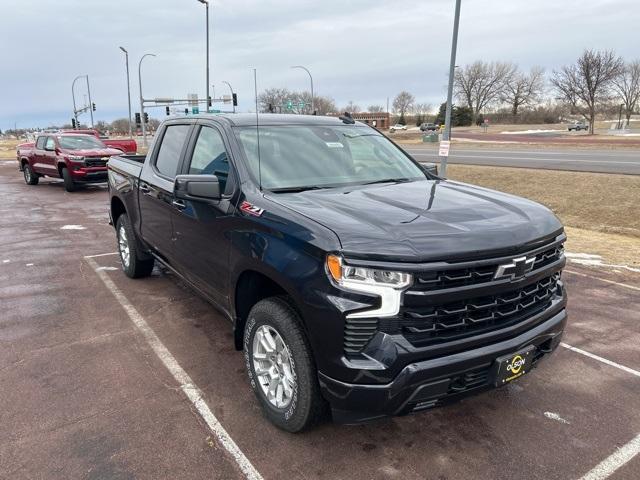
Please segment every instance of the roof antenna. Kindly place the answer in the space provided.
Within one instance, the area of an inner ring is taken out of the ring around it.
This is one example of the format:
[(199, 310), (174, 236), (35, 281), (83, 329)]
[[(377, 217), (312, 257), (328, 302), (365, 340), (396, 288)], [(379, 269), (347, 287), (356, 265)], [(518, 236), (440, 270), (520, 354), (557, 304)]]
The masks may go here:
[(254, 88), (255, 98), (256, 120), (256, 124), (257, 146), (258, 166), (259, 188), (262, 192), (261, 173), (261, 165), (260, 144), (259, 125), (258, 102), (257, 77), (257, 73), (255, 68), (253, 69), (254, 75)]

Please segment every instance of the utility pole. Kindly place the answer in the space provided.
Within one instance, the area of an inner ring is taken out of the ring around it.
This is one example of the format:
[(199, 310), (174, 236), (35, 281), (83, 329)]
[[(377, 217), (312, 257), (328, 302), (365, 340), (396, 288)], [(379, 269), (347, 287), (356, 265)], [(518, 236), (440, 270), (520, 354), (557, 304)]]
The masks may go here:
[(205, 5), (206, 9), (206, 98), (205, 102), (206, 106), (206, 112), (209, 113), (209, 100), (210, 96), (209, 91), (210, 69), (209, 50), (210, 46), (209, 35), (209, 0), (197, 0), (201, 3)]
[(118, 47), (125, 53), (126, 63), (127, 86), (128, 102), (128, 110), (129, 132), (129, 137), (132, 138), (132, 126), (131, 105), (130, 82), (129, 69), (129, 65), (128, 52), (123, 46)]
[(146, 129), (144, 119), (144, 102), (142, 90), (141, 70), (141, 66), (142, 62), (145, 57), (150, 56), (155, 57), (156, 55), (151, 53), (147, 53), (142, 56), (139, 62), (139, 88), (140, 104), (141, 122), (143, 138), (143, 146), (147, 147)]
[(86, 75), (86, 82), (88, 94), (89, 102), (88, 106), (89, 106), (90, 117), (91, 121), (91, 127), (93, 130), (94, 126), (93, 110), (92, 105), (93, 107), (91, 96), (90, 88), (89, 79), (88, 75)]
[[(456, 0), (454, 19), (454, 26), (453, 31), (451, 52), (449, 73), (448, 86), (447, 101), (445, 119), (445, 129), (443, 135), (443, 141), (450, 142), (453, 88), (455, 69), (457, 45), (461, 0)], [(446, 178), (447, 170), (448, 147), (447, 149), (447, 155), (440, 156), (441, 162), (440, 175)]]

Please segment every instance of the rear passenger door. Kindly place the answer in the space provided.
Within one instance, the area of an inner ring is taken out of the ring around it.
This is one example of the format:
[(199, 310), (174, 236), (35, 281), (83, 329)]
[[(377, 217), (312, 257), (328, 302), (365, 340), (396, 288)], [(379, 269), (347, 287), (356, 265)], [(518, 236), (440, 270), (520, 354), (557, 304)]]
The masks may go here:
[(52, 171), (46, 167), (43, 162), (45, 145), (47, 138), (46, 136), (39, 136), (36, 141), (32, 154), (31, 165), (35, 173), (46, 174), (51, 175)]
[(230, 228), (237, 182), (237, 176), (232, 166), (227, 140), (222, 130), (212, 123), (207, 123), (196, 128), (182, 170), (183, 174), (198, 175), (205, 174), (217, 176), (222, 196), (221, 200), (182, 200), (183, 204), (176, 207), (174, 215), (174, 230), (176, 261), (180, 272), (213, 300), (223, 308), (228, 309), (227, 290), (230, 246), (227, 232)]
[(159, 137), (155, 144), (148, 160), (143, 169), (139, 182), (139, 205), (141, 220), (141, 225), (140, 229), (143, 240), (162, 258), (169, 264), (173, 266), (174, 262), (173, 235), (173, 227), (172, 216), (175, 209), (173, 191), (174, 179), (181, 167), (184, 154), (193, 125), (188, 123), (173, 122), (165, 124), (164, 128), (158, 133)]

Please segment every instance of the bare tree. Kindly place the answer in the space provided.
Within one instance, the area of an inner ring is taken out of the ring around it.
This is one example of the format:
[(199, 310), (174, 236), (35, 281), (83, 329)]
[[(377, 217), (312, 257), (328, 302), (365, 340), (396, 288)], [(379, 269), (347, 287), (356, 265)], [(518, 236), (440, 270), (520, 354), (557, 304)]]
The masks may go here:
[(361, 107), (359, 105), (355, 104), (353, 100), (350, 100), (348, 104), (342, 109), (343, 111), (351, 113), (358, 113), (361, 111)]
[(481, 111), (487, 106), (493, 102), (500, 99), (505, 90), (505, 86), (510, 83), (517, 68), (511, 63), (477, 61), (456, 70), (454, 81), (456, 96), (468, 106), (472, 111), (472, 121), (474, 122)]
[(394, 98), (392, 106), (395, 112), (397, 112), (400, 118), (399, 121), (400, 123), (404, 122), (404, 118), (406, 113), (410, 112), (415, 102), (415, 97), (410, 93), (406, 91), (402, 91)]
[(501, 99), (510, 106), (513, 117), (517, 118), (519, 108), (525, 106), (529, 106), (535, 103), (541, 96), (544, 90), (544, 69), (541, 67), (533, 66), (528, 74), (517, 70), (517, 67), (510, 79), (505, 84)]
[(110, 129), (114, 134), (123, 134), (128, 133), (129, 123), (129, 118), (121, 118), (115, 120), (111, 122)]
[[(311, 95), (309, 91), (296, 92), (283, 88), (268, 88), (258, 95), (259, 109), (262, 112), (308, 114), (312, 114), (311, 107)], [(314, 95), (314, 102), (315, 110), (318, 115), (324, 115), (330, 112), (335, 112), (336, 108), (334, 100), (328, 97)]]
[(631, 116), (640, 102), (640, 60), (635, 61), (627, 64), (622, 68), (620, 73), (613, 81), (613, 88), (621, 98), (625, 114), (627, 126), (629, 125)]
[(385, 112), (385, 107), (384, 107), (380, 105), (371, 105), (367, 107), (367, 111), (371, 113), (380, 113)]
[(589, 132), (593, 135), (596, 112), (598, 107), (610, 100), (613, 83), (614, 79), (619, 75), (623, 67), (623, 60), (612, 51), (601, 51), (585, 50), (575, 64), (562, 67), (559, 71), (554, 71), (551, 82), (557, 91), (572, 107), (589, 121)]

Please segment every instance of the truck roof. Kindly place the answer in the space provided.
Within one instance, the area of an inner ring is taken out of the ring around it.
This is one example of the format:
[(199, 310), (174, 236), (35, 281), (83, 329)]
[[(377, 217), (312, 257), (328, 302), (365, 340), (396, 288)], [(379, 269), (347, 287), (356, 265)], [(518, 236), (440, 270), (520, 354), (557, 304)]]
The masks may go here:
[[(264, 113), (258, 115), (258, 121), (260, 126), (293, 125), (319, 125), (332, 126), (344, 125), (344, 122), (337, 117), (329, 116), (300, 115), (298, 114), (276, 114)], [(237, 114), (203, 114), (189, 115), (189, 118), (207, 119), (210, 118), (223, 119), (231, 126), (256, 126), (256, 114), (243, 113)], [(365, 126), (365, 124), (356, 121), (355, 126)]]

